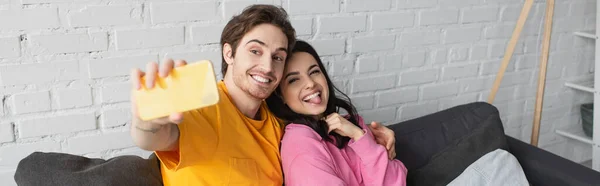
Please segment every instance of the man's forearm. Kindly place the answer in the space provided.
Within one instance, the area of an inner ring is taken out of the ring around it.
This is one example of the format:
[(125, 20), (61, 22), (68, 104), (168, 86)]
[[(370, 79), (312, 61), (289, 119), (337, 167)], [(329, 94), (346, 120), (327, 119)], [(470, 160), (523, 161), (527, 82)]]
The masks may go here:
[(174, 142), (173, 136), (177, 131), (172, 130), (177, 130), (177, 126), (173, 124), (153, 124), (148, 122), (138, 121), (133, 121), (131, 129), (131, 135), (133, 139), (137, 146), (145, 150), (152, 151), (163, 151), (170, 150), (170, 148)]

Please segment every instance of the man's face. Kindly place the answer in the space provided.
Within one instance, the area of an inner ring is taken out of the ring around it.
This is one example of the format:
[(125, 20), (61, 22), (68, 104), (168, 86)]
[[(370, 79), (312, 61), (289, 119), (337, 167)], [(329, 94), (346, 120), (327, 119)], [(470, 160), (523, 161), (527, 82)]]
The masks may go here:
[[(275, 89), (278, 85), (282, 76), (287, 56), (287, 50), (288, 42), (287, 38), (280, 28), (269, 24), (262, 24), (256, 26), (246, 34), (240, 41), (236, 49), (235, 56), (231, 58), (225, 57), (229, 66), (225, 76), (232, 76), (234, 84), (249, 95), (257, 99), (266, 99)], [(232, 55), (225, 50), (223, 55)]]

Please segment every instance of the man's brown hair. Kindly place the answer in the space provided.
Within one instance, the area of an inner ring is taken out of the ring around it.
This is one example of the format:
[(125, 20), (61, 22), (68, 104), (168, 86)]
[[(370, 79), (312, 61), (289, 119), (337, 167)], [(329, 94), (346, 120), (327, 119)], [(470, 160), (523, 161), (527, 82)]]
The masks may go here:
[[(244, 35), (256, 26), (263, 24), (271, 24), (277, 27), (279, 27), (286, 36), (288, 40), (288, 46), (287, 50), (288, 54), (292, 49), (295, 43), (296, 37), (295, 30), (292, 26), (288, 18), (288, 14), (283, 8), (272, 5), (252, 5), (245, 8), (242, 13), (233, 17), (224, 28), (220, 38), (221, 49), (221, 53), (223, 53), (223, 47), (225, 43), (229, 43), (232, 48), (232, 57), (235, 57), (235, 53), (240, 41)], [(221, 71), (224, 78), (228, 67), (223, 55), (222, 58), (222, 62)]]

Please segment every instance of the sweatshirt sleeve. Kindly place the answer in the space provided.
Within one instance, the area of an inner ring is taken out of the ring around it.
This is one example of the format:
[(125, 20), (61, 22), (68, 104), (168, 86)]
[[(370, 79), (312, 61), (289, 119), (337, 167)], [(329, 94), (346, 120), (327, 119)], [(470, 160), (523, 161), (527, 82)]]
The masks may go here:
[(342, 186), (346, 185), (342, 179), (338, 177), (332, 164), (332, 161), (324, 159), (324, 157), (315, 156), (314, 154), (304, 154), (298, 156), (292, 160), (288, 167), (283, 168), (289, 170), (285, 175), (285, 179), (286, 185), (295, 186), (317, 186), (321, 185), (326, 186)]
[(365, 185), (397, 185), (402, 186), (406, 185), (407, 170), (403, 163), (397, 159), (389, 160), (387, 150), (381, 145), (377, 144), (371, 131), (363, 122), (362, 118), (359, 117), (359, 125), (366, 131), (365, 136), (356, 141), (351, 140), (348, 146), (358, 155), (361, 161), (361, 172)]

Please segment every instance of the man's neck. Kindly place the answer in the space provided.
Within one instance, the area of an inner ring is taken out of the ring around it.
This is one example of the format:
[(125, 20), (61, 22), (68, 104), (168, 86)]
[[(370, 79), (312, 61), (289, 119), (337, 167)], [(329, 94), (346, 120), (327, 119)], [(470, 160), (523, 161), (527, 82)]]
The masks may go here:
[(260, 108), (262, 100), (258, 100), (236, 86), (231, 76), (225, 76), (224, 81), (228, 93), (234, 104), (237, 108), (241, 112), (247, 117), (255, 119), (259, 119), (260, 115), (257, 114)]

